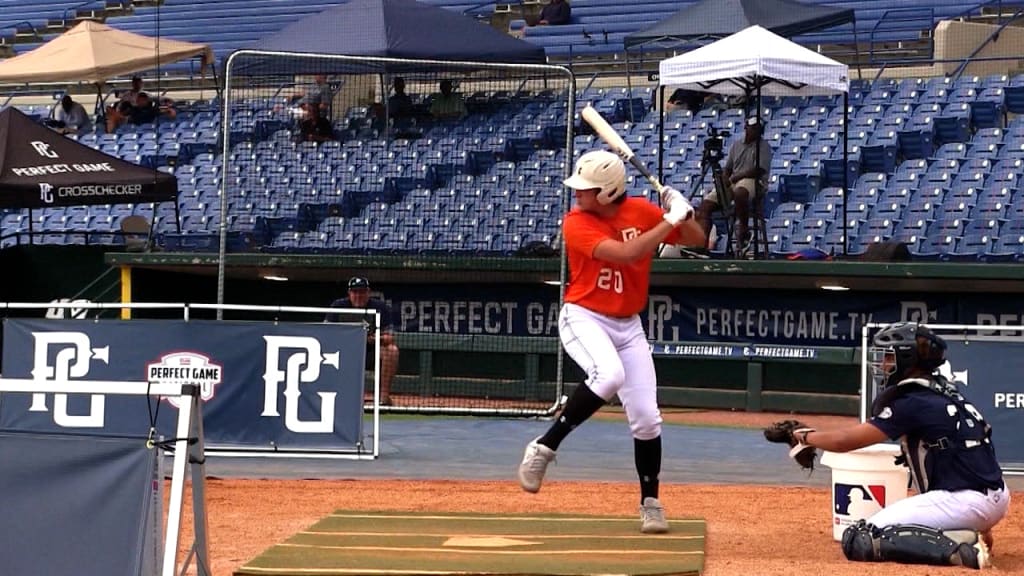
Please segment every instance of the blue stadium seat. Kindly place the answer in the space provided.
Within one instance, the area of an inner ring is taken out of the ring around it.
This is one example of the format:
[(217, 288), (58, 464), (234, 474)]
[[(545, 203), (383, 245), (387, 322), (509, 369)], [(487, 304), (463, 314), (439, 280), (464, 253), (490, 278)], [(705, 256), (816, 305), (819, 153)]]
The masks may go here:
[(989, 254), (995, 244), (996, 238), (986, 233), (965, 233), (965, 235), (957, 241), (955, 248), (950, 253), (950, 259), (958, 261), (967, 261), (984, 260), (987, 254)]
[(993, 242), (985, 256), (985, 261), (1002, 262), (1024, 259), (1024, 233), (1016, 235), (1001, 233), (999, 237)]
[(897, 147), (895, 143), (896, 139), (895, 132), (892, 132), (892, 143), (880, 143), (861, 147), (861, 169), (866, 172), (874, 172), (889, 173), (894, 171), (896, 167), (897, 157)]
[(900, 153), (903, 158), (910, 159), (928, 158), (932, 156), (934, 150), (933, 137), (933, 133), (931, 129), (909, 128), (897, 132)]
[(947, 236), (931, 236), (920, 239), (914, 244), (909, 245), (909, 249), (912, 255), (916, 258), (931, 260), (940, 260), (944, 261), (952, 259), (957, 247), (958, 238), (953, 236), (945, 235)]
[(886, 201), (883, 199), (872, 205), (868, 214), (868, 220), (879, 220), (894, 221), (899, 220), (902, 216), (904, 206), (896, 202)]
[(1007, 113), (1020, 114), (1024, 113), (1024, 86), (1006, 86), (1004, 89), (1004, 107)]

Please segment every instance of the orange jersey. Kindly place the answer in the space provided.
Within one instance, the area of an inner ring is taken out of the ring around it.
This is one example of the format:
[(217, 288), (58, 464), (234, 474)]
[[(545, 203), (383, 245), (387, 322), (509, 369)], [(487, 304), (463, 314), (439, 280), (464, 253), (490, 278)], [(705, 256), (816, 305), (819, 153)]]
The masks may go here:
[[(627, 317), (640, 312), (647, 304), (651, 263), (654, 256), (653, 252), (631, 263), (619, 264), (594, 259), (593, 253), (598, 244), (607, 239), (626, 242), (655, 227), (662, 220), (663, 210), (643, 198), (627, 198), (612, 218), (606, 219), (574, 207), (564, 218), (563, 233), (567, 250), (570, 276), (565, 300), (602, 314), (615, 317)], [(678, 228), (667, 237), (665, 243), (679, 242), (680, 233)]]

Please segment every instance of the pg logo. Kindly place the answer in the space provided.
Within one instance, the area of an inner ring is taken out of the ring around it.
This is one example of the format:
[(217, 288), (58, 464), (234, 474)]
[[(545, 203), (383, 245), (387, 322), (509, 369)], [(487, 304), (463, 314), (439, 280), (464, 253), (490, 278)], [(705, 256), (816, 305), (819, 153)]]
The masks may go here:
[[(34, 342), (32, 377), (37, 380), (55, 380), (66, 381), (75, 378), (84, 378), (88, 375), (92, 360), (109, 364), (109, 347), (92, 348), (88, 334), (78, 332), (37, 332), (32, 334)], [(80, 415), (72, 415), (68, 413), (68, 394), (54, 394), (53, 419), (58, 426), (73, 428), (102, 428), (104, 424), (104, 412), (105, 404), (103, 395), (90, 395), (90, 408), (88, 414)], [(45, 393), (32, 394), (32, 401), (29, 411), (36, 412), (48, 412)]]
[(340, 352), (322, 354), (320, 341), (315, 338), (303, 336), (264, 336), (266, 348), (264, 382), (265, 386), (264, 409), (260, 416), (279, 417), (279, 385), (284, 382), (285, 414), (285, 428), (297, 433), (333, 433), (336, 392), (316, 392), (320, 399), (320, 420), (300, 420), (299, 413), (301, 391), (299, 385), (318, 382), (323, 364), (339, 370)]
[(45, 203), (50, 204), (54, 203), (54, 197), (52, 192), (53, 186), (47, 183), (39, 183), (40, 193), (40, 200)]

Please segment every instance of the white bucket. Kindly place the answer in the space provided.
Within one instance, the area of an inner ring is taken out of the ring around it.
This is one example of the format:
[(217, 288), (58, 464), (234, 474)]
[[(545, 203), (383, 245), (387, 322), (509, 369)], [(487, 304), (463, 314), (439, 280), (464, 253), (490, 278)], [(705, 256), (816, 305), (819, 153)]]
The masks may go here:
[(846, 527), (871, 516), (886, 506), (907, 496), (909, 473), (908, 468), (894, 464), (894, 458), (900, 454), (900, 446), (892, 444), (875, 444), (851, 452), (843, 453), (824, 451), (820, 460), (821, 464), (832, 468), (832, 508), (833, 538), (839, 542)]

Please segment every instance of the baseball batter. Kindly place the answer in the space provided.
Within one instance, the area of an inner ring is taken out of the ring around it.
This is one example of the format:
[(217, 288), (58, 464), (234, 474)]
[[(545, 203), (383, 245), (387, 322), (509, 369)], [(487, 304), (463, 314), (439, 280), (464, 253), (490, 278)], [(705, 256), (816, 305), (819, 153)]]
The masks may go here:
[(882, 389), (872, 408), (872, 419), (848, 428), (833, 431), (797, 430), (792, 433), (798, 443), (835, 452), (846, 452), (891, 439), (901, 440), (903, 461), (908, 466), (918, 494), (889, 505), (867, 519), (847, 528), (842, 537), (842, 549), (847, 559), (857, 561), (886, 561), (939, 565), (959, 565), (980, 569), (989, 565), (990, 529), (1007, 515), (1010, 497), (991, 443), (991, 427), (975, 407), (937, 370), (945, 361), (946, 343), (923, 324), (901, 323), (884, 328), (873, 337), (871, 370)]
[(569, 264), (570, 278), (559, 320), (559, 336), (567, 354), (587, 373), (586, 383), (577, 387), (546, 434), (528, 443), (518, 474), (522, 489), (535, 494), (540, 489), (548, 464), (553, 461), (561, 441), (616, 394), (624, 409), (634, 441), (635, 464), (639, 476), (641, 532), (662, 533), (669, 529), (658, 494), (662, 454), (661, 419), (656, 396), (656, 375), (652, 356), (638, 313), (647, 305), (650, 267), (655, 250), (661, 242), (702, 245), (704, 233), (693, 219), (693, 208), (679, 192), (668, 187), (662, 194), (663, 210), (643, 198), (628, 198), (625, 192), (625, 168), (622, 159), (608, 151), (592, 151), (581, 155), (565, 185), (575, 190), (576, 205), (563, 219), (563, 234)]

